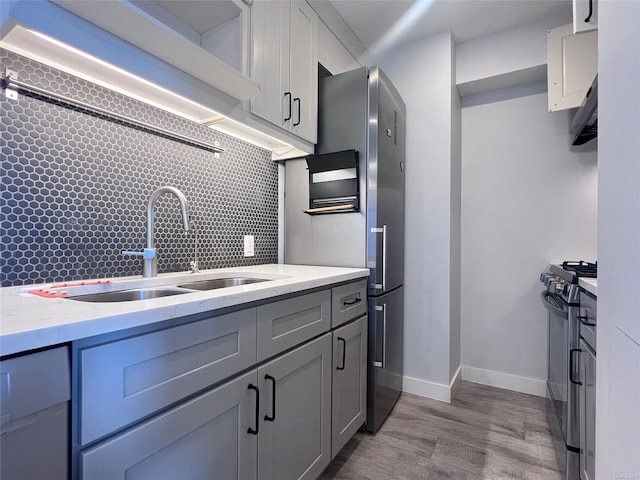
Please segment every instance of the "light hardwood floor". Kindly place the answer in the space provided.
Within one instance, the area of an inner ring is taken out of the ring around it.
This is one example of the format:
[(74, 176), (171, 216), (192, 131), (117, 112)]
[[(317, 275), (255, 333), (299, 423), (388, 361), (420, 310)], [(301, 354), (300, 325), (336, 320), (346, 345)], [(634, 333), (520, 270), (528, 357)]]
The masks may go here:
[(557, 469), (556, 460), (545, 412), (545, 399), (502, 389), (461, 381), (456, 387), (452, 403), (448, 404), (409, 394), (402, 394), (391, 414), (376, 435), (357, 433), (327, 468), (320, 480), (387, 480), (422, 479), (489, 480), (513, 479), (536, 480), (563, 480), (563, 475)]

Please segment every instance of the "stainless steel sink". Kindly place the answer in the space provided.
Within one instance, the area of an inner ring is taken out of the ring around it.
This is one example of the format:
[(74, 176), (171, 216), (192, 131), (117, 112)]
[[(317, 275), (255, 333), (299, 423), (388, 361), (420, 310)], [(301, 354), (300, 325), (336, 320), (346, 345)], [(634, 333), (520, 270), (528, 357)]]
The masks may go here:
[(242, 277), (229, 277), (227, 278), (220, 278), (191, 282), (178, 285), (179, 287), (188, 289), (201, 290), (210, 290), (230, 287), (250, 284), (267, 281), (268, 279)]
[(107, 292), (67, 297), (71, 300), (87, 302), (120, 302), (144, 300), (149, 299), (191, 293), (187, 290), (182, 290), (174, 288), (151, 288), (147, 289), (136, 289)]

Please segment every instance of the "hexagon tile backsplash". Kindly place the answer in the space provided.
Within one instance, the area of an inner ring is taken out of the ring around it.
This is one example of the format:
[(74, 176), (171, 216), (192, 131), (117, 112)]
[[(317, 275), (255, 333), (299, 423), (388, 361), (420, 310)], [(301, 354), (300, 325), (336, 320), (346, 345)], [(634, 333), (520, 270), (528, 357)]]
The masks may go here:
[[(278, 168), (268, 151), (10, 52), (0, 50), (1, 67), (16, 72), (20, 80), (173, 131), (212, 143), (217, 140), (225, 150), (216, 160), (213, 153), (44, 99), (21, 94), (16, 101), (0, 95), (2, 114), (1, 200), (0, 213), (1, 240), (0, 285), (6, 286), (96, 278), (138, 275), (142, 273), (142, 259), (122, 256), (122, 250), (140, 250), (146, 245), (146, 208), (149, 197), (159, 186), (172, 185), (183, 191), (198, 225), (200, 268), (214, 268), (278, 262)], [(193, 256), (195, 236), (183, 234), (177, 199), (165, 195), (157, 202), (155, 242), (159, 253), (159, 272), (186, 271)], [(243, 236), (247, 234), (255, 235), (255, 257), (243, 257)]]

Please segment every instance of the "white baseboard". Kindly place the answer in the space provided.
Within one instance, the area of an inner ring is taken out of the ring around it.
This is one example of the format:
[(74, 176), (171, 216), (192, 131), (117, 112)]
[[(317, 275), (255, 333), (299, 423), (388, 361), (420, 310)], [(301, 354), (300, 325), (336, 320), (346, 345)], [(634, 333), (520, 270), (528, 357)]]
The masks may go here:
[(509, 374), (467, 366), (462, 366), (462, 380), (487, 385), (542, 397), (546, 397), (546, 382), (543, 380)]
[(409, 393), (429, 398), (448, 403), (450, 403), (454, 386), (461, 376), (462, 366), (459, 366), (450, 384), (447, 385), (406, 376), (403, 377), (403, 391)]

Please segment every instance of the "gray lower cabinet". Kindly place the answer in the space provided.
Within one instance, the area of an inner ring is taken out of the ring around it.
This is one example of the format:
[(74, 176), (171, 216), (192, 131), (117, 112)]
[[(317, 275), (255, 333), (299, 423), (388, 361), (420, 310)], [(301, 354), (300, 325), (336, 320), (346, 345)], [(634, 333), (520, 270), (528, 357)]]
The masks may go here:
[(249, 428), (255, 428), (256, 392), (248, 387), (256, 384), (256, 370), (246, 374), (137, 426), (130, 430), (82, 452), (80, 468), (82, 478), (89, 480), (152, 480), (201, 479), (250, 480), (256, 478), (256, 465), (258, 436), (248, 433)]
[(332, 405), (332, 458), (334, 458), (358, 429), (363, 425), (366, 419), (366, 387), (367, 371), (366, 367), (367, 345), (367, 316), (365, 315), (354, 321), (333, 331)]
[(260, 427), (258, 437), (258, 480), (316, 479), (330, 462), (331, 438), (331, 332), (318, 338), (258, 368), (258, 377), (261, 398)]
[(256, 369), (109, 439), (83, 451), (80, 460), (81, 478), (89, 480), (135, 480), (216, 479), (259, 480), (316, 479), (330, 462), (331, 436), (331, 332), (289, 352)]
[(83, 480), (173, 480), (177, 479), (312, 480), (318, 477), (336, 454), (365, 421), (367, 316), (354, 319), (364, 307), (364, 281), (336, 287), (333, 298), (341, 302), (337, 313), (346, 324), (331, 333), (332, 289), (327, 289), (219, 316), (212, 312), (210, 317), (156, 331), (112, 339), (96, 338), (74, 342), (78, 399), (73, 421), (74, 443), (74, 477)]

